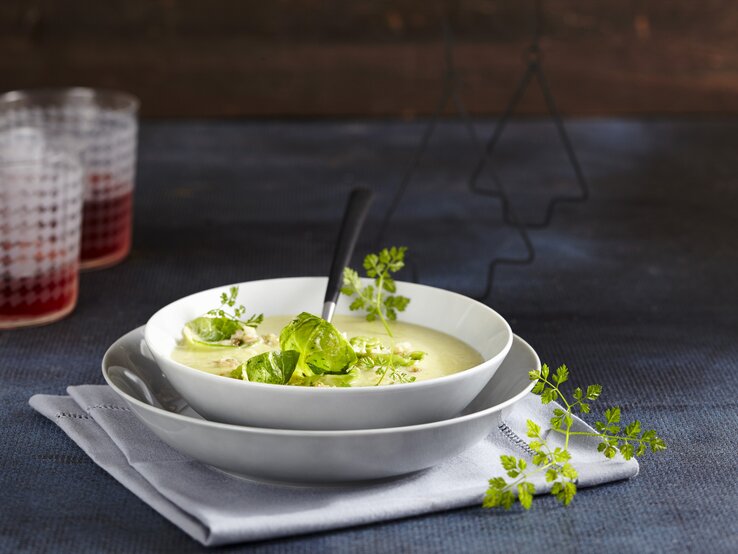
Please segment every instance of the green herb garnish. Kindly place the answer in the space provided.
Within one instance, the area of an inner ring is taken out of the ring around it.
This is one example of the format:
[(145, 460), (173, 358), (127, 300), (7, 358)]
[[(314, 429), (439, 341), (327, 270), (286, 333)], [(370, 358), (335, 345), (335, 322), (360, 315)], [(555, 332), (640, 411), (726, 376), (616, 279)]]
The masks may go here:
[(393, 336), (387, 320), (393, 321), (397, 319), (397, 312), (404, 311), (411, 299), (396, 294), (396, 284), (391, 274), (395, 273), (404, 267), (404, 262), (406, 247), (392, 247), (383, 249), (378, 254), (368, 254), (365, 258), (363, 264), (367, 277), (374, 279), (374, 285), (368, 285), (364, 286), (357, 272), (349, 268), (344, 268), (342, 293), (348, 296), (356, 296), (349, 307), (351, 311), (365, 310), (367, 321), (381, 320), (389, 337)]
[[(242, 304), (236, 305), (239, 287), (237, 286), (231, 286), (228, 293), (223, 292), (220, 297), (221, 305), (219, 308), (213, 309), (207, 312), (207, 315), (223, 318), (238, 322), (246, 326), (255, 328), (262, 323), (264, 318), (263, 314), (253, 315), (244, 321), (243, 319), (246, 309)], [(233, 312), (228, 312), (225, 308), (232, 308)]]
[(405, 383), (414, 382), (416, 378), (397, 368), (410, 368), (424, 357), (425, 353), (421, 351), (401, 352), (390, 352), (378, 338), (358, 336), (350, 339), (350, 343), (358, 357), (356, 365), (365, 370), (374, 370), (382, 378), (386, 372), (391, 380), (398, 383)]
[[(364, 285), (356, 271), (348, 267), (344, 269), (342, 293), (354, 298), (349, 307), (351, 311), (365, 310), (367, 321), (380, 320), (390, 338), (394, 341), (389, 322), (397, 319), (397, 313), (404, 311), (410, 301), (409, 298), (396, 294), (396, 284), (392, 275), (404, 267), (404, 260), (407, 247), (392, 247), (383, 249), (375, 254), (368, 254), (365, 258), (363, 264), (367, 277), (374, 279), (374, 285)], [(408, 376), (404, 371), (398, 370), (391, 355), (383, 362), (375, 358), (376, 373), (380, 376), (375, 385), (380, 385), (387, 374), (395, 382), (401, 383), (412, 382), (416, 378)]]
[(509, 510), (515, 502), (516, 497), (524, 509), (530, 509), (536, 487), (528, 480), (532, 475), (544, 472), (546, 481), (552, 483), (551, 493), (564, 505), (569, 505), (577, 491), (576, 481), (578, 473), (569, 462), (571, 455), (568, 449), (571, 436), (589, 436), (601, 439), (597, 449), (607, 458), (613, 458), (618, 451), (626, 460), (645, 454), (649, 450), (654, 453), (666, 449), (666, 443), (652, 430), (641, 431), (641, 421), (636, 420), (625, 426), (621, 425), (621, 412), (619, 407), (608, 408), (604, 413), (605, 419), (595, 423), (596, 432), (572, 431), (574, 421), (572, 413), (576, 410), (583, 414), (590, 413), (590, 405), (586, 402), (597, 400), (602, 392), (601, 385), (589, 385), (585, 391), (578, 387), (572, 393), (573, 399), (569, 399), (561, 392), (561, 385), (569, 379), (569, 372), (565, 365), (560, 366), (554, 374), (550, 373), (548, 366), (544, 364), (540, 371), (530, 371), (530, 380), (537, 381), (532, 392), (541, 396), (543, 405), (558, 400), (562, 402), (565, 409), (555, 408), (550, 423), (551, 431), (564, 436), (563, 446), (552, 447), (546, 440), (540, 426), (531, 420), (527, 420), (527, 436), (533, 440), (528, 446), (534, 451), (531, 468), (524, 459), (503, 455), (500, 459), (510, 481), (502, 477), (496, 477), (489, 480), (489, 486), (484, 498), (483, 507), (490, 508), (501, 506)]
[(183, 332), (186, 339), (193, 343), (208, 346), (217, 346), (232, 347), (247, 346), (259, 339), (254, 330), (263, 320), (263, 314), (253, 315), (247, 319), (243, 319), (246, 310), (243, 305), (236, 305), (238, 290), (238, 286), (231, 286), (227, 295), (224, 291), (221, 295), (221, 306), (208, 311), (205, 315), (192, 320), (185, 325)]

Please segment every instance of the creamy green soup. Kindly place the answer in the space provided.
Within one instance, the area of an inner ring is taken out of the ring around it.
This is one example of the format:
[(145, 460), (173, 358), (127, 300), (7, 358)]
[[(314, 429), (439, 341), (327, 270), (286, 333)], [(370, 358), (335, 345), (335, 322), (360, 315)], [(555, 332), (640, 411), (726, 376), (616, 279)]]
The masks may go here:
[[(423, 352), (422, 358), (401, 369), (404, 374), (419, 382), (456, 373), (475, 366), (482, 362), (483, 358), (478, 352), (462, 341), (447, 334), (418, 325), (401, 322), (391, 322), (393, 337), (389, 336), (378, 321), (370, 322), (361, 317), (338, 315), (332, 320), (336, 328), (350, 339), (354, 337), (369, 337), (379, 339), (382, 351), (404, 354), (408, 352)], [(252, 337), (253, 342), (247, 346), (234, 347), (199, 345), (183, 339), (172, 353), (172, 358), (185, 365), (214, 374), (228, 376), (242, 363), (259, 354), (279, 349), (279, 333), (291, 320), (293, 316), (273, 316), (265, 318), (256, 331), (258, 338)], [(394, 384), (391, 378), (380, 379), (376, 368), (357, 368), (356, 375), (349, 386), (369, 386)], [(316, 385), (330, 386), (330, 379), (316, 382)]]

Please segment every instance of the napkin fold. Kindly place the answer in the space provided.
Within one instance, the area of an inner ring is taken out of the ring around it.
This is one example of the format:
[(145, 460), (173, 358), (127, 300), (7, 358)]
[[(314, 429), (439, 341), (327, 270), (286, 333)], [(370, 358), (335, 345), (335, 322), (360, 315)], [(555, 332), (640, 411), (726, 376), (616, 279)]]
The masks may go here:
[[(234, 477), (184, 456), (161, 441), (143, 425), (109, 386), (85, 385), (67, 388), (68, 396), (34, 395), (29, 402), (33, 408), (54, 422), (101, 467), (142, 500), (205, 547), (260, 540), (336, 529), (469, 506), (480, 505), (490, 477), (505, 475), (499, 460), (501, 454), (530, 458), (526, 435), (526, 419), (532, 419), (546, 429), (555, 404), (541, 405), (539, 396), (529, 395), (516, 404), (500, 426), (492, 429), (486, 438), (460, 455), (436, 467), (405, 477), (358, 485), (305, 487), (262, 483)], [(639, 464), (633, 459), (627, 461), (619, 457), (609, 460), (596, 451), (597, 438), (573, 436), (569, 444), (573, 464), (579, 473), (579, 488), (637, 476)], [(534, 481), (537, 493), (549, 492), (551, 487), (540, 475)], [(592, 429), (577, 418), (577, 430)]]

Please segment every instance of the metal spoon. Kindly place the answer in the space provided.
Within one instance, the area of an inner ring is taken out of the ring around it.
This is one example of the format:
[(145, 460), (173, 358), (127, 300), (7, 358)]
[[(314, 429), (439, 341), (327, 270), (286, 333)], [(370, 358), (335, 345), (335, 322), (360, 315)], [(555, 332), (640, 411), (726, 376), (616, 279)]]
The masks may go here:
[(349, 264), (362, 227), (373, 198), (373, 191), (363, 188), (355, 188), (351, 193), (344, 214), (332, 260), (322, 314), (322, 318), (330, 322), (334, 314), (343, 280), (343, 269)]

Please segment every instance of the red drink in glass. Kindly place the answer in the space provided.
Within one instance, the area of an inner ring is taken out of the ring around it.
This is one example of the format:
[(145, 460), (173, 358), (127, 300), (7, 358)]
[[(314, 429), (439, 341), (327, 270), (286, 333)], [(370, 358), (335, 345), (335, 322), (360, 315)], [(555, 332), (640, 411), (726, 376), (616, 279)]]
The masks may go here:
[(40, 157), (22, 161), (5, 158), (3, 146), (0, 142), (0, 329), (5, 329), (47, 323), (61, 318), (73, 310), (77, 301), (82, 199), (84, 184), (82, 167), (75, 159), (51, 150), (44, 151)]
[(86, 175), (80, 268), (87, 269), (108, 267), (122, 261), (129, 252), (131, 240), (131, 209), (135, 175), (138, 100), (129, 94), (117, 91), (80, 88), (60, 88), (9, 92), (0, 96), (0, 130), (36, 128), (80, 157)]
[(105, 183), (111, 183), (111, 176), (94, 174), (89, 177), (88, 187), (92, 190), (91, 198), (86, 198), (83, 205), (83, 215), (81, 249), (81, 268), (99, 268), (112, 265), (125, 258), (130, 250), (131, 238), (132, 204), (132, 184), (120, 184), (107, 187)]
[(25, 325), (34, 324), (40, 324), (56, 320), (70, 313), (76, 304), (78, 287), (78, 267), (76, 263), (54, 269), (46, 273), (27, 277), (14, 277), (5, 275), (0, 282), (0, 329), (10, 327), (20, 326), (19, 321)]

